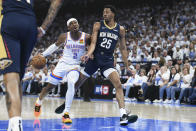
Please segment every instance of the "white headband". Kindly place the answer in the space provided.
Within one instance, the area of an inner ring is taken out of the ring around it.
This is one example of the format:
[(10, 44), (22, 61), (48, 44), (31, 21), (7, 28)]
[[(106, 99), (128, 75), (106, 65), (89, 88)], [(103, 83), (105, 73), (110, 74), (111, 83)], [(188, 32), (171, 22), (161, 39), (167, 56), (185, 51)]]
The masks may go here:
[(77, 21), (78, 23), (77, 19), (73, 18), (70, 18), (67, 22), (67, 26), (69, 26), (69, 24), (73, 21)]

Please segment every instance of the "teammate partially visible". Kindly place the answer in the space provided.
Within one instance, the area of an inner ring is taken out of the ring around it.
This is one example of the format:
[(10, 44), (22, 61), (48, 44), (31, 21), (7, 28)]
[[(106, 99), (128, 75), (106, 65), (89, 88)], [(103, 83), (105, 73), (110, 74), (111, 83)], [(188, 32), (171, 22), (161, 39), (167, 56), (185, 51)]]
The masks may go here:
[(44, 98), (51, 90), (53, 88), (66, 76), (67, 77), (68, 89), (66, 95), (66, 101), (64, 113), (62, 120), (63, 123), (72, 123), (72, 121), (69, 116), (69, 114), (72, 102), (74, 97), (75, 91), (75, 84), (79, 78), (80, 64), (81, 63), (80, 59), (85, 53), (86, 48), (86, 44), (90, 44), (90, 35), (79, 31), (79, 26), (78, 21), (74, 18), (72, 18), (67, 21), (68, 30), (71, 32), (64, 33), (60, 35), (56, 43), (53, 44), (45, 51), (41, 54), (45, 57), (50, 54), (52, 53), (58, 48), (63, 45), (64, 47), (63, 55), (59, 61), (53, 72), (50, 75), (48, 85), (44, 87), (40, 94), (40, 95), (36, 101), (35, 106), (34, 114), (36, 117), (40, 116), (42, 102)]
[(29, 59), (31, 53), (33, 49), (36, 42), (37, 37), (40, 38), (44, 35), (48, 27), (49, 27), (56, 15), (58, 10), (62, 4), (62, 0), (53, 0), (49, 9), (48, 14), (43, 23), (41, 27), (37, 28), (35, 15), (33, 11), (32, 4), (33, 6), (33, 0), (0, 0), (0, 7), (1, 13), (0, 20), (0, 27), (1, 31), (0, 38), (0, 75), (3, 74), (5, 87), (6, 87), (6, 102), (9, 119), (8, 131), (23, 131), (21, 114), (22, 106), (21, 108), (22, 102), (22, 89), (20, 83), (25, 71), (25, 68)]

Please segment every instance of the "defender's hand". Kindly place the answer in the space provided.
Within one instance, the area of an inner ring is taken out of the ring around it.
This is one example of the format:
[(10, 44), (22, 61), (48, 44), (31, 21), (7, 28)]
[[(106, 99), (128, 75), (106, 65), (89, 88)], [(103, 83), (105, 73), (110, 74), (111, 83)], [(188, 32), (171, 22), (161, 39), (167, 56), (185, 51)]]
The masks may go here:
[(87, 54), (81, 57), (81, 59), (82, 63), (86, 63), (90, 57), (91, 56)]

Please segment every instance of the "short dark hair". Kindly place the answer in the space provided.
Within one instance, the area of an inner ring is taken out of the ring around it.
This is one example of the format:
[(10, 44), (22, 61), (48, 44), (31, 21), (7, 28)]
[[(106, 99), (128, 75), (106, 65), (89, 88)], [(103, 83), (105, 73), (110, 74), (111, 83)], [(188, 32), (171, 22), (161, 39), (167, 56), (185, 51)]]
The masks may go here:
[(110, 9), (116, 16), (116, 8), (112, 5), (106, 5), (105, 4), (104, 9), (106, 8), (110, 8)]

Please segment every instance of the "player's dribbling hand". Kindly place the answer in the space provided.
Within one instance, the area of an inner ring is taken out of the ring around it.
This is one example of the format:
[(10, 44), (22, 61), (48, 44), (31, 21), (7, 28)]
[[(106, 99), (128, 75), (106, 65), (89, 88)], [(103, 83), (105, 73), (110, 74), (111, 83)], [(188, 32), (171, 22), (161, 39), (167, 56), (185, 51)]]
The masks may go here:
[(94, 59), (94, 55), (93, 54), (88, 57), (93, 60)]

